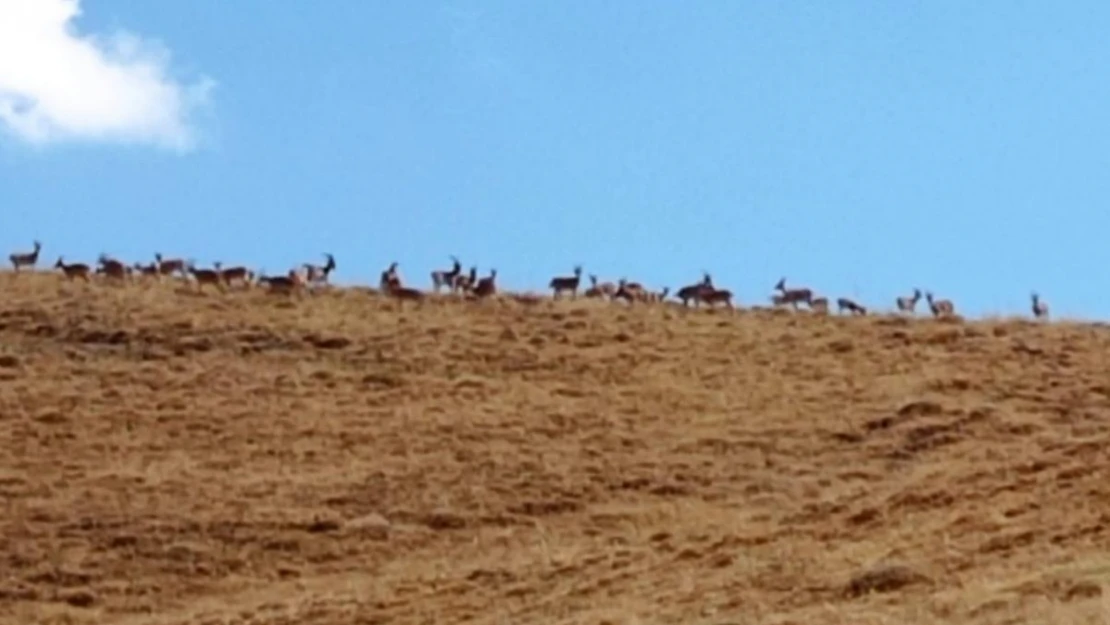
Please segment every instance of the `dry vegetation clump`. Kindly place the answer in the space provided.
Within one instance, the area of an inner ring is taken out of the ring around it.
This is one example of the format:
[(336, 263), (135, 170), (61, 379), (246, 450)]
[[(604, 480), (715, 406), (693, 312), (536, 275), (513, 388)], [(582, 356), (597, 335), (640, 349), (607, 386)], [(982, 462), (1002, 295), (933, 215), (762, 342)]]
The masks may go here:
[(1110, 330), (1092, 325), (1018, 321), (961, 323), (874, 316), (827, 317), (744, 310), (696, 311), (507, 297), (469, 302), (430, 294), (414, 307), (355, 288), (291, 297), (150, 285), (112, 288), (26, 273), (0, 277), (0, 558), (0, 621), (14, 623), (909, 623), (1104, 622), (1110, 539)]

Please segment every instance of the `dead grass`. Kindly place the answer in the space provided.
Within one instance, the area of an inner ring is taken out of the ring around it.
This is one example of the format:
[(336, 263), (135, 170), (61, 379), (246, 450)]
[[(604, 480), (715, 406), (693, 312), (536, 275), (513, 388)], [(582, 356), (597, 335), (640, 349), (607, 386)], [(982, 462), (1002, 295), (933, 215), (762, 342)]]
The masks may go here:
[(0, 558), (0, 621), (15, 623), (913, 623), (1104, 622), (1107, 614), (1110, 477), (1110, 330), (1095, 325), (994, 321), (955, 323), (875, 317), (833, 318), (745, 311), (736, 315), (580, 302), (458, 302), (436, 299), (404, 310), (361, 289), (293, 300), (259, 294), (193, 294), (168, 288), (118, 288), (68, 284), (51, 275), (1, 275), (0, 313)]

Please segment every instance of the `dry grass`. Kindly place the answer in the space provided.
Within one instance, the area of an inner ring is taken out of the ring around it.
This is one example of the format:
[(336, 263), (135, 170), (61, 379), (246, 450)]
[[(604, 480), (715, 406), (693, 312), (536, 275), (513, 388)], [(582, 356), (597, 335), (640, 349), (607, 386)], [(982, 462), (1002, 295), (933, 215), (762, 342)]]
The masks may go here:
[(805, 314), (697, 312), (583, 302), (430, 302), (397, 313), (397, 304), (355, 289), (296, 299), (249, 293), (191, 295), (169, 287), (129, 288), (67, 284), (54, 275), (3, 275), (0, 303), (0, 557), (0, 621), (14, 623), (798, 623), (1104, 623), (1110, 537), (1110, 330), (1092, 325), (815, 317)]

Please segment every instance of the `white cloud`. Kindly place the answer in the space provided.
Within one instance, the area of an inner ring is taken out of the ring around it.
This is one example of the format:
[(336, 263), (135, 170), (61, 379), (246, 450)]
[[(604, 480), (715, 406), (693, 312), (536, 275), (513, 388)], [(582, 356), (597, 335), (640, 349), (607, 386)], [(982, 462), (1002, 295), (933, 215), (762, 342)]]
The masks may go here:
[(80, 13), (79, 0), (0, 0), (0, 124), (20, 139), (36, 144), (73, 140), (144, 143), (181, 151), (192, 149), (196, 141), (192, 114), (206, 103), (214, 82), (205, 77), (187, 85), (168, 75), (170, 53), (163, 45), (120, 30), (107, 36), (78, 34), (72, 22)]

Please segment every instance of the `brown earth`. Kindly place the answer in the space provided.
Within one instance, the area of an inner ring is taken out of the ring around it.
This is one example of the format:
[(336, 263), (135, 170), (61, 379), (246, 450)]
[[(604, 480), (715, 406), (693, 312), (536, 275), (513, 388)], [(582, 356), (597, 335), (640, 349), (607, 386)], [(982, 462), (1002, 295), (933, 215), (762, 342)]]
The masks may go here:
[(431, 302), (405, 310), (363, 289), (291, 299), (257, 293), (191, 294), (178, 288), (66, 284), (55, 275), (2, 275), (0, 302), (0, 558), (0, 621), (7, 623), (378, 623), (1095, 623), (1109, 614), (1110, 555), (1110, 331), (1098, 325), (1017, 321), (944, 322), (887, 317), (843, 318), (745, 311), (735, 314), (584, 302)]

